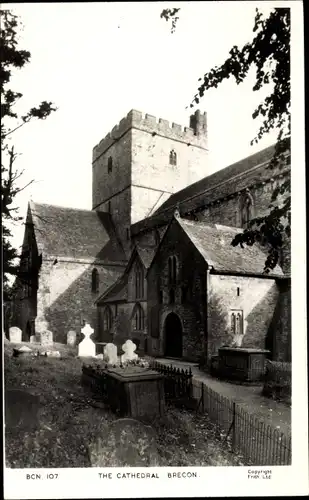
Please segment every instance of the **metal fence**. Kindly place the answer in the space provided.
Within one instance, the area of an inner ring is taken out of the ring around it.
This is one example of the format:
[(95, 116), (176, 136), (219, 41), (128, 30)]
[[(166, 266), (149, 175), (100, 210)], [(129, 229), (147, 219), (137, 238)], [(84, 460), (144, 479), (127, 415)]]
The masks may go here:
[(164, 386), (165, 396), (166, 400), (172, 402), (176, 403), (187, 402), (192, 399), (192, 374), (191, 369), (187, 370), (176, 368), (171, 366), (167, 366), (153, 361), (150, 365), (152, 369), (156, 370), (164, 375)]
[(259, 419), (254, 415), (250, 413), (229, 398), (222, 396), (202, 383), (197, 386), (196, 383), (193, 383), (193, 394), (196, 398), (198, 391), (200, 394), (197, 410), (201, 412), (206, 412), (211, 420), (225, 433), (225, 440), (230, 443), (232, 451), (242, 455), (245, 463), (249, 465), (291, 465), (291, 437), (284, 434)]

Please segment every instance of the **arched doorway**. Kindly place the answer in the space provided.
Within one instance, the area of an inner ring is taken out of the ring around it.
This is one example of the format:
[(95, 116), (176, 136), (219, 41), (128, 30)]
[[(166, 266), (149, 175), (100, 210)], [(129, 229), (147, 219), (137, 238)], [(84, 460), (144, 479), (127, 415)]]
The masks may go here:
[(182, 327), (181, 322), (178, 316), (174, 313), (170, 313), (166, 318), (165, 323), (165, 356), (169, 357), (180, 358), (182, 357)]

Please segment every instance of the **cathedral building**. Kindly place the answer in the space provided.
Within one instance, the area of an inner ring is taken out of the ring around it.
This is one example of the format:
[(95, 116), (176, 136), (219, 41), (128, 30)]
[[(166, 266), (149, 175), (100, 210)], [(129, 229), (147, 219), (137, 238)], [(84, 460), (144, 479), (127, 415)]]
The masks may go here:
[(92, 211), (29, 202), (21, 260), (21, 276), (30, 274), (31, 280), (16, 280), (11, 324), (22, 328), (24, 340), (45, 330), (52, 330), (54, 341), (65, 342), (69, 329), (79, 333), (84, 320), (90, 322), (95, 331), (93, 340), (98, 343), (114, 342), (120, 346), (128, 337), (136, 342), (139, 352), (157, 356), (209, 361), (221, 345), (231, 345), (270, 349), (272, 359), (290, 361), (291, 351), (290, 298), (290, 246), (288, 240), (283, 248), (279, 265), (267, 275), (263, 271), (266, 254), (256, 245), (243, 248), (231, 246), (232, 238), (246, 227), (250, 219), (267, 214), (274, 189), (290, 175), (290, 150), (287, 142), (284, 160), (274, 169), (267, 168), (275, 150), (273, 145), (208, 176), (207, 114), (197, 111), (190, 118), (188, 128), (133, 110), (93, 149), (92, 178)]

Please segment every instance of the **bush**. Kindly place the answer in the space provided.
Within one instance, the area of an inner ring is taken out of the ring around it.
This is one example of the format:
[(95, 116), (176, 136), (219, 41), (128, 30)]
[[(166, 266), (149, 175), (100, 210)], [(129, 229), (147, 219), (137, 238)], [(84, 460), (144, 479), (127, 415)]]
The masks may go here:
[(272, 361), (267, 361), (266, 366), (265, 378), (264, 380), (263, 395), (289, 404), (291, 403), (291, 363), (280, 362)]

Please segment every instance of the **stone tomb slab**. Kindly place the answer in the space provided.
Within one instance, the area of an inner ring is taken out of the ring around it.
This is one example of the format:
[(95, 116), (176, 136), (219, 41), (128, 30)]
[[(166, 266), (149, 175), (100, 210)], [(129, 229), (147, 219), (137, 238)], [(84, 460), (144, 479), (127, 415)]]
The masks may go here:
[(151, 426), (145, 425), (141, 422), (131, 418), (125, 418), (114, 421), (107, 429), (104, 436), (100, 436), (93, 442), (88, 447), (92, 467), (140, 467), (159, 466), (159, 456), (156, 443), (156, 434)]
[(163, 375), (153, 370), (133, 366), (126, 368), (111, 368), (107, 370), (110, 387), (109, 395), (111, 399), (109, 403), (113, 411), (117, 412), (122, 416), (127, 416), (149, 421), (156, 417), (164, 414), (165, 407), (164, 402), (164, 379)]

